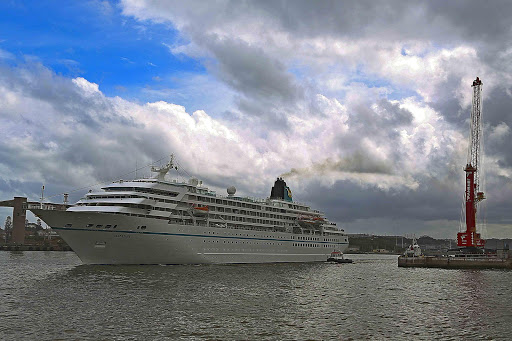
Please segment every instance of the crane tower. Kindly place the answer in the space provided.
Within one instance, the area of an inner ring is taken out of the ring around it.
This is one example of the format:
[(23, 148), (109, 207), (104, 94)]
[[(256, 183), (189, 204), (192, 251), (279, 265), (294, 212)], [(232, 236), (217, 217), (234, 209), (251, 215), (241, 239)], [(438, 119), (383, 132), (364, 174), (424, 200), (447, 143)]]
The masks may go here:
[(482, 83), (478, 76), (472, 85), (473, 91), (470, 131), (467, 165), (464, 170), (466, 173), (465, 192), (466, 232), (459, 232), (457, 235), (457, 243), (459, 247), (470, 247), (483, 248), (485, 244), (485, 240), (481, 239), (480, 234), (476, 232), (476, 224), (477, 204), (481, 201), (485, 199), (484, 193), (479, 189), (479, 174), (481, 146), (482, 123), (481, 122), (481, 99)]

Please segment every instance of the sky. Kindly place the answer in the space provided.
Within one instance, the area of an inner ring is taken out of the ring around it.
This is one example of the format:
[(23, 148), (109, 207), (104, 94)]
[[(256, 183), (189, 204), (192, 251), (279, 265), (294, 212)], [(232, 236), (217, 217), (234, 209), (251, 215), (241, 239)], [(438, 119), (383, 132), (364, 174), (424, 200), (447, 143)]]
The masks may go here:
[[(321, 210), (349, 233), (429, 236), (454, 239), (460, 227), (471, 108), (472, 82), (478, 75), (483, 82), (484, 156), (481, 171), (486, 198), (479, 210), (484, 238), (512, 238), (512, 229), (512, 27), (512, 1), (300, 1), (184, 1), (132, 0), (110, 1), (0, 1), (0, 201), (21, 195), (38, 201), (43, 184), (47, 200), (61, 202), (64, 191), (70, 193), (70, 201), (76, 201), (87, 191), (110, 181), (150, 175), (147, 165), (165, 163), (173, 153), (180, 168), (170, 176), (180, 179), (195, 176), (222, 195), (232, 184), (240, 195), (267, 198), (276, 177), (282, 176), (293, 191), (294, 200)], [(0, 225), (12, 211), (3, 207), (0, 211)]]

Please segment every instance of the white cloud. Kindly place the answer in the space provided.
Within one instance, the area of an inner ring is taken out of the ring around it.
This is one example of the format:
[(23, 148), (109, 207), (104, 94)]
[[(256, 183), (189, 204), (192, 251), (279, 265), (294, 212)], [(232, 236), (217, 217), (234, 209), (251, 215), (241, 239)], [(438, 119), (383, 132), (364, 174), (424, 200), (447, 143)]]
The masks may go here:
[[(169, 24), (179, 31), (176, 41), (162, 42), (174, 56), (184, 55), (202, 62), (209, 75), (174, 74), (174, 88), (166, 88), (153, 84), (140, 91), (150, 103), (144, 104), (104, 95), (98, 85), (80, 77), (71, 80), (53, 75), (49, 70), (22, 68), (0, 80), (0, 118), (10, 152), (20, 157), (0, 162), (5, 177), (11, 179), (64, 180), (69, 186), (105, 178), (120, 171), (172, 152), (188, 170), (217, 186), (237, 185), (241, 193), (266, 196), (272, 179), (282, 173), (291, 173), (289, 181), (298, 187), (299, 196), (317, 194), (304, 192), (317, 176), (327, 188), (350, 187), (351, 193), (340, 192), (334, 197), (380, 194), (373, 215), (385, 216), (395, 201), (386, 196), (408, 193), (420, 209), (428, 202), (433, 213), (417, 219), (429, 220), (445, 209), (446, 203), (436, 204), (439, 198), (461, 192), (459, 184), (467, 146), (464, 118), (471, 102), (471, 83), (476, 75), (484, 80), (484, 100), (488, 100), (495, 89), (512, 89), (510, 66), (502, 68), (510, 54), (509, 48), (487, 53), (482, 46), (493, 47), (480, 37), (500, 36), (500, 28), (509, 26), (497, 21), (477, 30), (477, 22), (460, 22), (460, 14), (451, 7), (439, 13), (429, 2), (389, 3), (362, 2), (328, 3), (295, 2), (293, 7), (279, 2), (218, 2), (212, 7), (208, 2), (124, 1), (120, 3), (124, 14), (137, 18), (142, 32), (146, 20)], [(509, 139), (510, 121), (495, 122), (489, 140), (505, 142)], [(511, 168), (495, 155), (487, 159), (495, 166), (488, 174), (509, 178)], [(503, 186), (495, 197), (505, 204), (510, 190)], [(363, 206), (354, 208), (355, 219), (365, 214)], [(172, 76), (161, 73), (158, 77), (166, 79)]]
[(501, 140), (510, 133), (510, 128), (506, 123), (502, 122), (501, 123), (494, 127), (490, 133), (489, 138), (491, 140)]
[[(355, 112), (363, 101), (379, 100), (379, 93), (373, 99), (368, 97), (373, 90), (358, 87), (343, 105), (337, 99), (318, 94), (313, 105), (318, 111), (316, 115), (308, 117), (301, 113), (289, 116), (289, 127), (285, 130), (268, 131), (262, 126), (249, 126), (251, 118), (234, 121), (225, 121), (214, 118), (206, 112), (199, 110), (190, 114), (181, 106), (162, 101), (142, 105), (115, 97), (106, 97), (99, 89), (98, 85), (79, 77), (69, 81), (76, 86), (76, 92), (69, 93), (70, 98), (50, 98), (43, 100), (34, 98), (23, 88), (16, 94), (4, 92), (3, 103), (13, 111), (22, 109), (28, 102), (30, 107), (21, 111), (33, 124), (25, 127), (26, 135), (20, 138), (13, 135), (8, 139), (12, 149), (20, 150), (27, 158), (26, 162), (46, 161), (49, 167), (36, 177), (41, 179), (46, 171), (56, 172), (50, 165), (64, 162), (62, 153), (84, 152), (97, 154), (93, 159), (105, 159), (100, 155), (125, 154), (133, 147), (146, 148), (146, 141), (141, 141), (141, 137), (152, 136), (149, 145), (159, 145), (158, 151), (174, 151), (194, 173), (210, 178), (224, 178), (229, 168), (229, 177), (243, 183), (248, 191), (262, 191), (256, 186), (264, 186), (268, 179), (297, 167), (306, 167), (323, 162), (328, 159), (350, 158), (361, 149), (371, 159), (393, 164), (395, 147), (382, 143), (384, 136), (363, 134), (366, 125), (360, 124), (361, 116)], [(404, 137), (395, 141), (403, 145), (399, 148), (407, 151), (409, 160), (422, 155), (426, 165), (431, 154), (436, 154), (440, 138), (446, 145), (446, 139), (434, 130), (433, 125), (443, 128), (442, 133), (447, 135), (447, 127), (431, 108), (421, 107), (409, 99), (402, 104), (407, 110), (428, 112), (411, 126), (407, 124)], [(330, 172), (331, 179), (346, 179), (362, 184), (377, 184), (388, 188), (398, 186), (417, 188), (414, 164), (403, 170), (391, 165), (390, 175), (380, 176), (354, 168), (350, 171)], [(91, 180), (101, 173), (112, 173), (113, 166), (106, 166), (110, 171), (96, 171), (81, 164), (71, 165), (62, 168), (83, 169), (75, 173)], [(365, 115), (369, 122), (376, 119), (393, 119), (395, 113), (376, 104), (373, 110)], [(67, 144), (72, 140), (76, 146), (77, 140), (87, 139), (89, 144), (86, 150), (69, 150)], [(66, 80), (54, 75), (56, 86), (50, 93), (59, 92), (59, 87), (67, 88)], [(82, 117), (77, 112), (69, 111), (69, 107), (81, 102), (85, 105)], [(36, 129), (46, 132), (45, 142), (37, 138)], [(23, 123), (12, 119), (6, 120), (14, 129)], [(424, 140), (423, 150), (418, 147), (417, 139)], [(350, 140), (351, 146), (339, 145), (345, 139)], [(74, 177), (68, 181), (78, 185), (79, 179)], [(141, 155), (146, 161), (155, 153)], [(43, 108), (44, 114), (34, 111), (36, 107)], [(130, 138), (134, 139), (133, 143), (123, 144)], [(92, 173), (84, 176), (83, 168)], [(53, 101), (59, 101), (60, 107), (55, 107)], [(31, 78), (37, 79), (38, 74), (31, 74)], [(134, 161), (119, 163), (126, 165)], [(20, 179), (27, 175), (19, 174)]]
[(14, 59), (14, 55), (11, 53), (2, 49), (0, 49), (0, 59)]
[(98, 84), (94, 83), (92, 83), (81, 77), (77, 77), (72, 80), (72, 82), (82, 90), (86, 96), (90, 96), (96, 94), (100, 94), (99, 88)]

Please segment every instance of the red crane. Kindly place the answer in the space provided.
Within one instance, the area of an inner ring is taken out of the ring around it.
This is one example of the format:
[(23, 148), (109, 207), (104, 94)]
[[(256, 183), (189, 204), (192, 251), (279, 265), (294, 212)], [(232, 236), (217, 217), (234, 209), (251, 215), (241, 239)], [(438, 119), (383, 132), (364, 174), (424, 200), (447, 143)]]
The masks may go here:
[(479, 162), (480, 156), (482, 127), (481, 122), (481, 97), (482, 83), (478, 76), (472, 85), (473, 91), (470, 131), (470, 136), (468, 152), (468, 159), (467, 164), (464, 170), (466, 172), (465, 197), (466, 225), (466, 231), (457, 233), (457, 243), (459, 247), (470, 247), (483, 248), (485, 245), (485, 240), (481, 239), (480, 234), (476, 232), (476, 224), (477, 204), (481, 201), (485, 199), (484, 193), (479, 190)]

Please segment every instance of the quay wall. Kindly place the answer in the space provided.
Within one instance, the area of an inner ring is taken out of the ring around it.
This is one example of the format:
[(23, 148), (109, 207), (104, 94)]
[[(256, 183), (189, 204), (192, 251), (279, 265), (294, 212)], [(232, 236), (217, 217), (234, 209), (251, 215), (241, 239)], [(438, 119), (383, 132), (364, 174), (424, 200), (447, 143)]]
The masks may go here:
[(20, 245), (15, 244), (11, 245), (0, 245), (0, 251), (72, 251), (72, 250), (69, 246), (65, 245), (66, 246), (46, 245)]
[(512, 269), (512, 259), (492, 258), (479, 258), (445, 257), (406, 257), (400, 256), (398, 259), (398, 267), (418, 267), (435, 268), (458, 269)]

